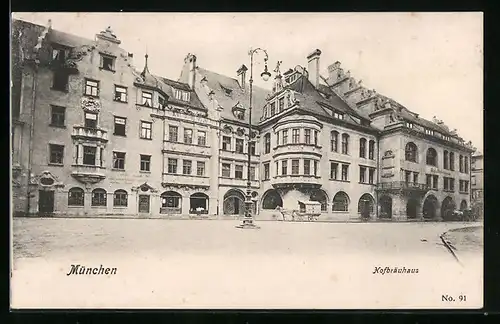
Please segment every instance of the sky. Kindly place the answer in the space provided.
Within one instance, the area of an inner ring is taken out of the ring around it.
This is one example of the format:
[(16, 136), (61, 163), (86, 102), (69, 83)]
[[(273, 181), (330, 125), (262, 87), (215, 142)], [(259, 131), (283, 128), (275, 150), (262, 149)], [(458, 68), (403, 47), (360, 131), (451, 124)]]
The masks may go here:
[[(198, 66), (226, 75), (236, 77), (236, 71), (243, 64), (250, 68), (249, 48), (265, 48), (269, 55), (269, 67), (272, 72), (278, 61), (282, 61), (281, 68), (283, 72), (298, 65), (307, 66), (307, 55), (316, 49), (321, 49), (320, 67), (322, 75), (327, 77), (327, 66), (339, 60), (345, 70), (350, 70), (353, 77), (363, 81), (364, 86), (394, 99), (423, 118), (430, 119), (435, 116), (453, 129), (457, 129), (460, 136), (483, 152), (483, 13), (235, 13), (14, 13), (13, 18), (26, 20), (43, 25), (51, 18), (52, 28), (92, 39), (109, 25), (117, 37), (122, 41), (121, 47), (134, 54), (134, 65), (142, 70), (146, 51), (149, 55), (148, 64), (151, 72), (174, 80), (179, 77), (184, 58), (189, 53), (196, 54)], [(263, 69), (263, 56), (259, 55), (255, 57), (254, 73), (255, 84), (267, 88), (271, 88), (271, 81), (265, 82), (256, 78)]]

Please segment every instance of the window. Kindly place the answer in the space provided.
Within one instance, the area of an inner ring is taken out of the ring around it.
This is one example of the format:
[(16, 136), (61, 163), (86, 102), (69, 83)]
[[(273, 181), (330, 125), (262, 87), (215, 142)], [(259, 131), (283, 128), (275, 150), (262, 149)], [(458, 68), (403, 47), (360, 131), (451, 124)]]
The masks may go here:
[(186, 175), (191, 175), (192, 169), (192, 161), (188, 160), (183, 160), (183, 174)]
[(264, 136), (265, 151), (265, 155), (266, 154), (270, 153), (271, 140), (270, 135), (269, 133)]
[(97, 119), (97, 115), (98, 114), (85, 112), (84, 119), (85, 117), (84, 126), (87, 128), (97, 129), (97, 123), (98, 117)]
[(180, 208), (182, 198), (181, 195), (176, 192), (170, 191), (168, 191), (161, 194), (162, 208)]
[(297, 159), (293, 159), (292, 162), (292, 175), (298, 175), (299, 173), (299, 160)]
[(372, 140), (370, 140), (369, 143), (369, 159), (374, 160), (374, 154), (375, 142)]
[(311, 131), (310, 129), (306, 129), (305, 128), (304, 133), (305, 144), (311, 144)]
[(335, 196), (333, 200), (332, 211), (339, 211), (346, 212), (348, 211), (349, 199), (346, 193), (342, 192), (338, 192)]
[(49, 162), (53, 164), (63, 164), (64, 151), (64, 147), (63, 145), (49, 144), (50, 155)]
[(87, 79), (85, 81), (85, 95), (96, 97), (99, 96), (99, 83), (100, 82)]
[(236, 165), (235, 168), (235, 178), (238, 179), (243, 179), (243, 166), (241, 165)]
[(362, 158), (366, 158), (366, 140), (365, 138), (361, 138), (359, 144), (359, 157)]
[(419, 173), (415, 172), (413, 174), (413, 183), (417, 184), (418, 182), (418, 174)]
[(84, 190), (80, 188), (71, 188), (68, 192), (68, 206), (84, 206)]
[(197, 176), (204, 176), (205, 174), (205, 162), (201, 161), (198, 161), (197, 164)]
[(359, 171), (359, 177), (360, 175), (359, 182), (361, 183), (365, 183), (366, 181), (366, 167), (360, 166)]
[(270, 110), (271, 116), (274, 116), (276, 112), (275, 102), (274, 102), (270, 104)]
[(330, 179), (337, 180), (338, 168), (338, 163), (334, 162), (331, 162), (330, 165)]
[(53, 126), (60, 127), (64, 127), (65, 125), (65, 107), (57, 106), (51, 106), (51, 121), (50, 125)]
[(455, 169), (455, 163), (454, 156), (454, 152), (450, 152), (449, 155), (449, 169), (452, 171), (456, 170)]
[(476, 185), (477, 184), (476, 181), (476, 176), (473, 176), (471, 177), (472, 185)]
[(338, 135), (339, 133), (335, 131), (332, 131), (331, 134), (331, 151), (334, 152), (338, 152)]
[(177, 142), (178, 140), (178, 127), (176, 126), (169, 125), (169, 141), (173, 142)]
[(141, 171), (145, 171), (149, 172), (150, 171), (151, 157), (150, 155), (140, 155), (140, 169)]
[(438, 175), (433, 175), (432, 177), (433, 179), (432, 188), (436, 190), (438, 189), (438, 179), (439, 179)]
[(243, 139), (236, 139), (236, 153), (243, 153), (244, 151), (244, 143)]
[(426, 184), (427, 188), (431, 188), (432, 186), (432, 175), (428, 174), (426, 174)]
[(311, 173), (311, 160), (307, 159), (304, 159), (304, 175), (310, 175)]
[(67, 54), (67, 49), (62, 46), (58, 44), (56, 45), (54, 45), (54, 47), (52, 50), (52, 61), (58, 62), (62, 63), (65, 62)]
[(192, 144), (193, 140), (193, 131), (194, 130), (185, 128), (184, 131), (184, 143), (187, 144)]
[(278, 100), (279, 104), (279, 112), (282, 112), (284, 109), (284, 97), (282, 97)]
[(225, 136), (223, 136), (222, 143), (222, 149), (226, 151), (230, 151), (231, 149), (231, 137)]
[(371, 168), (369, 170), (369, 184), (374, 184), (374, 181), (375, 169)]
[(177, 159), (173, 158), (168, 158), (168, 173), (175, 174), (177, 173)]
[(287, 169), (288, 161), (286, 160), (282, 160), (281, 165), (282, 163), (282, 175), (287, 175)]
[(122, 136), (126, 136), (126, 119), (121, 117), (114, 117), (114, 135)]
[(314, 130), (314, 145), (318, 146), (318, 131)]
[(165, 98), (159, 95), (158, 98), (158, 104), (159, 104), (158, 108), (162, 110), (166, 107), (166, 102)]
[(114, 100), (117, 101), (126, 103), (127, 101), (127, 88), (125, 87), (115, 85), (115, 93)]
[(83, 146), (83, 164), (86, 165), (91, 165), (95, 166), (96, 164), (96, 153), (97, 147)]
[(463, 160), (464, 156), (463, 155), (459, 155), (459, 172), (463, 172), (464, 170), (464, 165), (463, 167), (464, 162), (464, 158)]
[(283, 132), (282, 140), (284, 145), (287, 144), (288, 144), (288, 129), (286, 130), (281, 131)]
[(124, 170), (125, 159), (126, 153), (122, 152), (113, 152), (113, 168), (115, 169)]
[(152, 107), (152, 93), (144, 91), (142, 91), (142, 100), (141, 104), (148, 107)]
[(100, 189), (94, 189), (92, 192), (91, 206), (96, 206), (105, 207), (107, 204), (107, 195), (106, 190), (98, 188)]
[(256, 149), (255, 151), (256, 146), (255, 145), (255, 141), (254, 143), (253, 141), (249, 143), (250, 150), (250, 154), (252, 155), (256, 155)]
[(223, 163), (222, 166), (222, 177), (229, 178), (231, 177), (231, 165), (227, 163)]
[(431, 148), (430, 147), (427, 151), (426, 158), (426, 164), (429, 165), (433, 166), (437, 166), (437, 153), (435, 149)]
[(201, 146), (206, 146), (206, 132), (202, 131), (198, 131), (197, 134), (198, 138), (197, 140), (197, 144)]
[(141, 132), (140, 137), (143, 139), (152, 139), (152, 123), (150, 122), (141, 121)]
[(280, 144), (280, 132), (276, 132), (276, 146), (279, 146)]
[(250, 167), (250, 179), (252, 180), (256, 180), (256, 171), (255, 167)]
[(418, 152), (417, 146), (412, 142), (410, 142), (406, 144), (405, 151), (405, 159), (406, 161), (417, 162), (417, 150)]
[(102, 66), (101, 66), (103, 70), (112, 71), (114, 71), (114, 66), (115, 58), (110, 56), (101, 55)]
[(126, 191), (124, 190), (117, 190), (114, 192), (113, 199), (113, 206), (116, 207), (127, 207), (128, 202), (127, 201), (128, 195)]
[(53, 80), (52, 89), (55, 90), (60, 91), (64, 91), (66, 92), (68, 90), (69, 76), (68, 74), (62, 71), (55, 71), (53, 75)]
[(448, 151), (445, 150), (443, 154), (443, 168), (445, 169), (449, 169), (449, 163), (448, 165), (449, 159), (449, 155)]
[(469, 164), (468, 160), (469, 161), (467, 156), (465, 156), (464, 159), (464, 173), (469, 173), (469, 167), (468, 162)]
[(318, 172), (318, 161), (314, 160), (314, 171), (313, 169), (314, 173), (314, 176), (317, 176)]
[(344, 181), (348, 181), (348, 171), (349, 165), (347, 165), (343, 164), (342, 167), (342, 180)]
[(174, 92), (174, 97), (178, 100), (186, 101), (186, 102), (190, 101), (190, 94), (189, 92), (181, 91), (182, 90), (175, 89)]
[(263, 164), (264, 168), (264, 179), (262, 180), (269, 180), (270, 178), (270, 167), (269, 163), (265, 163)]
[(412, 172), (410, 171), (405, 171), (405, 181), (406, 183), (410, 183), (411, 182), (411, 178)]
[(349, 154), (349, 135), (344, 133), (343, 135), (342, 133), (342, 154)]
[(334, 119), (335, 118), (343, 120), (344, 119), (344, 115), (336, 112), (333, 112)]
[(297, 144), (295, 143), (299, 143), (300, 139), (300, 129), (292, 129), (292, 143)]

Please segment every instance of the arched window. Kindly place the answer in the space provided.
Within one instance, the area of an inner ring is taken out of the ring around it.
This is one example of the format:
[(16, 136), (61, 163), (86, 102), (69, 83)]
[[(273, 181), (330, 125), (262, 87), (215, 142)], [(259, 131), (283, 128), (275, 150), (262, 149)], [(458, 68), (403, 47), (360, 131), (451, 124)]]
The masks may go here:
[(128, 195), (126, 191), (124, 190), (119, 189), (114, 192), (113, 199), (113, 205), (116, 207), (126, 207), (128, 204)]
[(429, 165), (433, 166), (437, 166), (437, 153), (435, 149), (434, 148), (430, 148), (427, 150), (426, 159), (426, 164)]
[(366, 140), (365, 138), (361, 138), (359, 142), (359, 157), (362, 158), (366, 158)]
[(455, 162), (454, 159), (454, 152), (450, 152), (449, 155), (449, 169), (452, 171), (454, 171), (455, 168), (454, 167)]
[(92, 190), (92, 196), (91, 205), (94, 206), (106, 206), (107, 204), (107, 194), (105, 190), (100, 188), (99, 188)]
[(342, 154), (349, 154), (349, 135), (345, 133), (343, 134), (342, 135)]
[(275, 209), (279, 206), (283, 207), (283, 203), (282, 199), (280, 195), (276, 190), (272, 189), (271, 189), (264, 193), (262, 200), (262, 208), (265, 209)]
[(417, 154), (418, 150), (416, 145), (412, 142), (410, 142), (406, 144), (405, 151), (405, 160), (413, 162), (417, 162)]
[(331, 151), (336, 152), (338, 152), (338, 137), (339, 133), (336, 131), (332, 131), (331, 134)]
[(179, 193), (172, 191), (166, 191), (161, 194), (160, 199), (161, 197), (161, 202), (160, 213), (163, 214), (180, 214), (182, 211), (181, 203), (182, 201), (182, 197)]
[(375, 201), (373, 197), (370, 194), (366, 193), (360, 197), (358, 204), (358, 213), (362, 213), (364, 209), (364, 208), (368, 208), (369, 213), (372, 214), (374, 213), (374, 209)]
[(443, 168), (445, 169), (449, 169), (449, 154), (447, 150), (444, 150), (443, 155)]
[(344, 212), (348, 211), (349, 201), (349, 199), (348, 195), (344, 192), (339, 192), (333, 197), (332, 211), (344, 211)]
[(194, 213), (199, 214), (208, 214), (208, 207), (209, 197), (204, 193), (195, 193), (190, 196), (190, 211), (189, 209), (190, 214)]
[(310, 195), (310, 200), (312, 201), (316, 201), (320, 203), (321, 203), (321, 210), (322, 212), (326, 212), (327, 210), (327, 203), (328, 199), (326, 194), (323, 190), (317, 189), (313, 191), (312, 191)]
[(80, 188), (76, 187), (69, 189), (68, 196), (68, 206), (84, 206), (84, 190)]
[(271, 136), (268, 132), (268, 134), (265, 134), (264, 139), (265, 150), (265, 154), (271, 153), (270, 152), (271, 142)]
[(371, 140), (369, 142), (369, 159), (373, 160), (375, 159), (374, 154), (375, 145), (375, 141)]

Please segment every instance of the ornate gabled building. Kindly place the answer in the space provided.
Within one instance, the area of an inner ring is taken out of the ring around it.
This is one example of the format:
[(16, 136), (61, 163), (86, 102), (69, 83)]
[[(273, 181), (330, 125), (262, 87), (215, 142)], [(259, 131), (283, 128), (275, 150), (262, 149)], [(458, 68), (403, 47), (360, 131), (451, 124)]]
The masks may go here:
[[(106, 216), (171, 218), (205, 214), (211, 217), (230, 218), (243, 214), (248, 170), (250, 175), (254, 210), (257, 219), (271, 219), (279, 215), (275, 208), (299, 209), (298, 201), (311, 200), (320, 202), (323, 220), (357, 220), (364, 209), (374, 219), (445, 219), (451, 209), (470, 207), (469, 191), (471, 146), (438, 120), (427, 121), (391, 99), (366, 88), (342, 69), (338, 61), (330, 66), (327, 79), (320, 75), (321, 51), (316, 50), (307, 57), (307, 68), (298, 66), (281, 74), (279, 61), (271, 91), (253, 86), (252, 135), (248, 131), (250, 89), (247, 79), (248, 68), (242, 64), (232, 78), (197, 66), (197, 56), (189, 53), (185, 58), (180, 78), (176, 81), (150, 73), (147, 54), (144, 69), (137, 71), (133, 64), (133, 55), (121, 48), (121, 42), (110, 28), (98, 33), (94, 41), (23, 21), (15, 20), (12, 26), (12, 173), (13, 207), (15, 214), (74, 216)], [(252, 162), (248, 165), (248, 138), (257, 139), (250, 149)]]

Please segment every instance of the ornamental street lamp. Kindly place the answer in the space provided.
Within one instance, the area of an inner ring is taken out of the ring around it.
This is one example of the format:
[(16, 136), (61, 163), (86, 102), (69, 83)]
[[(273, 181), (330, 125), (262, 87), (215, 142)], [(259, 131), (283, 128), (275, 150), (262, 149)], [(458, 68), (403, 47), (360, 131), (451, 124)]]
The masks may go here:
[(245, 205), (245, 213), (244, 218), (241, 225), (237, 226), (237, 228), (248, 229), (258, 229), (259, 227), (254, 224), (252, 212), (253, 206), (251, 184), (251, 150), (252, 146), (255, 146), (255, 137), (252, 130), (252, 111), (253, 89), (253, 63), (254, 55), (258, 52), (263, 52), (265, 56), (264, 60), (265, 66), (264, 70), (261, 74), (261, 76), (264, 81), (268, 81), (271, 75), (268, 70), (267, 62), (268, 60), (268, 55), (266, 50), (259, 48), (249, 50), (250, 60), (250, 74), (249, 85), (250, 89), (249, 98), (249, 110), (248, 133), (247, 168), (247, 185)]

